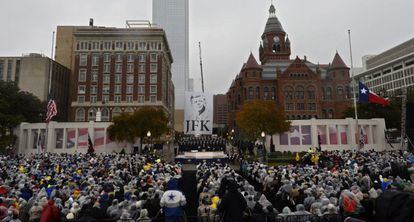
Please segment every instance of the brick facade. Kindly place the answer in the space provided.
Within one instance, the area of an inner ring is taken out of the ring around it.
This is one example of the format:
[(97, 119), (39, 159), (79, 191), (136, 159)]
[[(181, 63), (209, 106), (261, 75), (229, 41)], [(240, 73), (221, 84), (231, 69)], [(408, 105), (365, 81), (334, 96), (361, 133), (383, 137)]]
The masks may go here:
[(232, 83), (227, 93), (228, 106), (229, 110), (228, 115), (228, 125), (230, 128), (235, 127), (235, 115), (245, 101), (257, 99), (274, 101), (276, 105), (284, 109), (286, 119), (334, 118), (342, 118), (342, 114), (345, 109), (351, 105), (350, 96), (350, 90), (349, 86), (350, 82), (349, 69), (337, 52), (335, 55), (332, 63), (326, 65), (310, 63), (305, 56), (302, 60), (298, 57), (291, 59), (291, 44), (289, 39), (278, 19), (273, 5), (271, 5), (269, 18), (266, 24), (265, 30), (261, 37), (262, 39), (259, 49), (260, 66), (252, 53)]

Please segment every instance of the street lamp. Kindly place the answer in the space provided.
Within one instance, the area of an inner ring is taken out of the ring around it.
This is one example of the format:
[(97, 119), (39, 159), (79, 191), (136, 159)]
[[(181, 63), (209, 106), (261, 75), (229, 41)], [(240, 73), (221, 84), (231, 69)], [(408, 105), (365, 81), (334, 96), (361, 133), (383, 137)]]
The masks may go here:
[(151, 132), (149, 130), (147, 133), (147, 137), (151, 137)]
[(265, 135), (266, 137), (264, 130), (263, 132), (262, 130), (261, 135), (263, 141), (263, 145), (262, 149), (263, 147), (262, 154), (263, 162), (265, 159), (265, 154), (266, 150), (265, 145)]

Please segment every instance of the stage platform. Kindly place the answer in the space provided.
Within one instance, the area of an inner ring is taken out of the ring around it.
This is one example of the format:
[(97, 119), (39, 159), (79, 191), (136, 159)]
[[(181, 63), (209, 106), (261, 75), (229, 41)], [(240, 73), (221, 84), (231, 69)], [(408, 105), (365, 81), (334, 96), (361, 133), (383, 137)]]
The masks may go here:
[(224, 151), (210, 152), (200, 152), (195, 151), (191, 152), (184, 152), (184, 154), (178, 155), (175, 157), (175, 161), (184, 164), (195, 164), (206, 161), (207, 162), (228, 162), (228, 155), (223, 152)]

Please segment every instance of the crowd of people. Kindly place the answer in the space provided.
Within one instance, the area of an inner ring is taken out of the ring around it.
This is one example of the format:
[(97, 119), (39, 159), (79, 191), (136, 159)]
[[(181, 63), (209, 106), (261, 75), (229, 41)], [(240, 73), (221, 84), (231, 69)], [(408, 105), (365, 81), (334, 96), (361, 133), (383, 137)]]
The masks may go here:
[(179, 151), (182, 152), (194, 150), (203, 151), (224, 151), (226, 150), (226, 146), (227, 140), (223, 138), (219, 137), (205, 136), (198, 136), (198, 137), (190, 135), (186, 135), (188, 136), (182, 136), (177, 140), (178, 146)]
[[(186, 204), (184, 195), (177, 189), (181, 181), (181, 166), (176, 164), (168, 164), (149, 156), (128, 155), (120, 154), (99, 154), (95, 155), (77, 154), (52, 154), (48, 153), (43, 155), (32, 155), (26, 156), (20, 155), (16, 157), (0, 156), (0, 222), (39, 221), (45, 222), (60, 221), (113, 221), (129, 219), (143, 221), (152, 221), (149, 219), (159, 216), (161, 211), (165, 217), (181, 216), (180, 208)], [(178, 197), (174, 200), (166, 197), (172, 193)]]
[(253, 203), (257, 203), (260, 195), (264, 194), (275, 209), (283, 215), (295, 214), (294, 210), (299, 211), (304, 214), (313, 214), (321, 217), (326, 214), (340, 214), (344, 216), (351, 216), (368, 221), (375, 221), (375, 211), (376, 199), (384, 192), (390, 190), (396, 190), (408, 193), (414, 193), (414, 157), (412, 153), (400, 151), (385, 151), (381, 152), (371, 151), (360, 152), (342, 151), (325, 151), (318, 156), (319, 162), (315, 165), (307, 165), (301, 164), (271, 167), (257, 162), (251, 163), (245, 162), (241, 165), (243, 173), (260, 194), (252, 198)]

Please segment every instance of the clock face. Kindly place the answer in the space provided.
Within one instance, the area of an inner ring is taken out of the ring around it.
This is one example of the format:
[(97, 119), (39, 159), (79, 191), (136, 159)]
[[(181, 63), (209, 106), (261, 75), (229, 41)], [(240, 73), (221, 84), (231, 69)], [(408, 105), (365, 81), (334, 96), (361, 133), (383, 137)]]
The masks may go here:
[(274, 42), (279, 42), (279, 40), (280, 40), (278, 36), (276, 36), (273, 38)]

